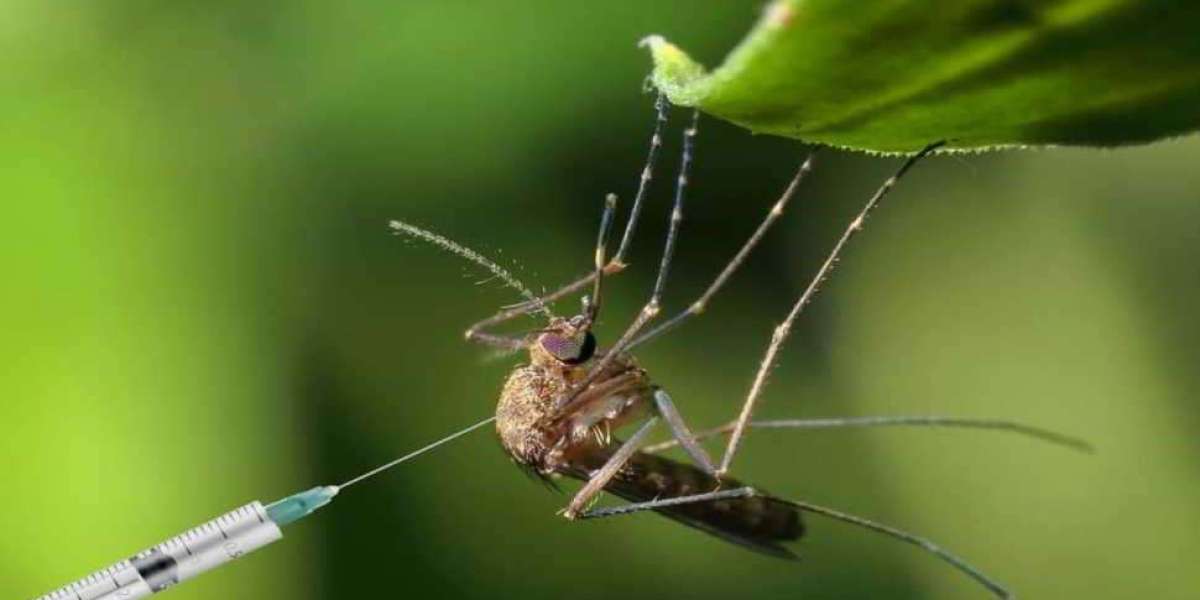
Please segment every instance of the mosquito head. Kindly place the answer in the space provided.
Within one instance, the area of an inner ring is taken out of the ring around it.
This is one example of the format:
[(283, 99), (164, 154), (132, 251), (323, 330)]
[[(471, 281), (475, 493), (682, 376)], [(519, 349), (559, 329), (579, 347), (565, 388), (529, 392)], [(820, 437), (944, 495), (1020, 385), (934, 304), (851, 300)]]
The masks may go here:
[(578, 365), (586, 362), (594, 356), (598, 344), (590, 329), (590, 323), (585, 315), (579, 315), (568, 319), (556, 318), (539, 334), (530, 348), (532, 359), (535, 364), (566, 366)]

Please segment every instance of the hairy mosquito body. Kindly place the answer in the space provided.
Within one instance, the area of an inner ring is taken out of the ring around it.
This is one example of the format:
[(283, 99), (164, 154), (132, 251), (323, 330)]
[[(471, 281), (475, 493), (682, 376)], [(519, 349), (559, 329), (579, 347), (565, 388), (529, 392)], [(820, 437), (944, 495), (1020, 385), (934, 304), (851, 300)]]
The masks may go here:
[[(636, 419), (645, 417), (653, 388), (647, 375), (628, 355), (617, 357), (581, 395), (582, 402), (569, 413), (562, 413), (557, 401), (582, 381), (595, 361), (594, 357), (575, 364), (561, 363), (537, 344), (530, 349), (530, 364), (516, 367), (504, 385), (496, 411), (496, 428), (505, 449), (518, 463), (544, 475), (560, 473), (572, 462), (611, 443), (612, 432)], [(549, 327), (555, 336), (572, 329), (569, 323), (561, 320)]]
[[(657, 388), (629, 354), (616, 355), (598, 376), (579, 393), (572, 409), (563, 412), (559, 401), (586, 378), (593, 365), (606, 354), (598, 351), (582, 360), (564, 362), (548, 348), (557, 351), (570, 344), (563, 341), (583, 337), (585, 346), (591, 335), (563, 319), (555, 319), (530, 347), (530, 364), (518, 366), (505, 382), (496, 411), (496, 426), (502, 445), (517, 463), (541, 477), (563, 475), (587, 482), (619, 453), (623, 443), (612, 436), (613, 431), (652, 414)], [(778, 542), (798, 540), (802, 532), (799, 511), (761, 497), (745, 497), (659, 508), (660, 514), (742, 546), (775, 556), (790, 558), (795, 555)], [(640, 502), (712, 492), (725, 485), (737, 488), (744, 485), (732, 479), (721, 480), (692, 465), (639, 451), (628, 457), (602, 489), (627, 500)]]

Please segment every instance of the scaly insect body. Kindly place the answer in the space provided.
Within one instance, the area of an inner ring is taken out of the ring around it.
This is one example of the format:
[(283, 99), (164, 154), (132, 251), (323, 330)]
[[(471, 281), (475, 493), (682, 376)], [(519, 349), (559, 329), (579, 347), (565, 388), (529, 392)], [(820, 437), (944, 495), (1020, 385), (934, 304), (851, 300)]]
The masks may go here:
[[(561, 475), (587, 481), (609, 461), (622, 445), (611, 433), (649, 414), (656, 388), (630, 355), (619, 354), (565, 407), (560, 405), (605, 354), (595, 354), (595, 338), (575, 324), (582, 321), (582, 316), (572, 320), (556, 319), (530, 346), (530, 363), (516, 367), (504, 385), (496, 411), (496, 425), (502, 444), (516, 462), (543, 477)], [(748, 548), (784, 558), (795, 556), (778, 542), (797, 540), (803, 531), (798, 510), (759, 496), (661, 508), (660, 514)], [(727, 478), (722, 482), (694, 466), (643, 452), (636, 452), (623, 464), (603, 489), (627, 500), (639, 502), (715, 491), (723, 486), (744, 487), (740, 482)]]
[[(628, 356), (617, 357), (581, 394), (575, 410), (563, 414), (558, 402), (584, 380), (595, 361), (589, 356), (582, 360), (565, 361), (558, 358), (539, 341), (530, 347), (530, 364), (517, 367), (505, 383), (497, 409), (497, 429), (504, 447), (517, 462), (544, 475), (559, 473), (580, 454), (591, 450), (593, 445), (608, 443), (612, 431), (644, 411), (652, 387), (645, 372)], [(577, 333), (567, 320), (557, 319), (539, 338), (554, 348), (555, 341), (572, 339)]]

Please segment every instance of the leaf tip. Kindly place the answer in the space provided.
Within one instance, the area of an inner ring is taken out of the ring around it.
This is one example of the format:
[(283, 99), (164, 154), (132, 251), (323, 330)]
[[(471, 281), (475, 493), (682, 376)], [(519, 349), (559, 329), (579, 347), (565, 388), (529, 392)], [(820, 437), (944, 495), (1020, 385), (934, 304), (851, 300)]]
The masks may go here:
[(649, 35), (639, 41), (639, 47), (649, 49), (654, 65), (651, 80), (654, 86), (666, 95), (672, 103), (684, 106), (694, 106), (700, 101), (696, 83), (706, 75), (706, 69), (677, 46), (668, 41), (662, 35)]
[(638, 48), (650, 48), (652, 52), (658, 47), (662, 45), (670, 45), (662, 35), (656, 34), (651, 34), (642, 38), (638, 43)]
[(788, 27), (792, 22), (796, 14), (796, 7), (794, 3), (788, 0), (776, 0), (767, 6), (764, 11), (763, 24), (768, 27), (777, 29)]

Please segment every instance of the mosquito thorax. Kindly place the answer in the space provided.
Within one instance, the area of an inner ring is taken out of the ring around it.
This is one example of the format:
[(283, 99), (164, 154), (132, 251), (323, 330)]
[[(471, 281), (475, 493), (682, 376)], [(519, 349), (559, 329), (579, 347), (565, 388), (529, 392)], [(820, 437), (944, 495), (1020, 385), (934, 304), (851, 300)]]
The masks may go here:
[[(598, 441), (598, 433), (617, 428), (644, 404), (646, 384), (644, 374), (630, 358), (623, 355), (605, 368), (595, 381), (585, 385), (584, 381), (598, 354), (597, 343), (585, 315), (571, 318), (555, 318), (529, 342), (530, 362), (514, 368), (505, 383), (497, 406), (496, 425), (502, 444), (518, 463), (532, 467), (541, 474), (560, 472), (569, 465), (570, 456), (593, 447)], [(624, 384), (603, 394), (588, 398), (584, 404), (562, 413), (563, 402), (582, 390), (576, 388), (582, 385), (586, 389), (609, 385), (613, 376), (623, 377)]]
[(567, 430), (557, 426), (547, 428), (548, 420), (557, 410), (559, 401), (571, 392), (572, 386), (586, 375), (588, 361), (595, 352), (595, 341), (584, 319), (577, 317), (569, 319), (555, 317), (529, 343), (530, 364), (516, 366), (506, 381), (497, 408), (497, 429), (504, 447), (518, 463), (533, 467), (538, 472), (547, 474), (555, 471), (561, 460), (553, 450), (564, 438)]

